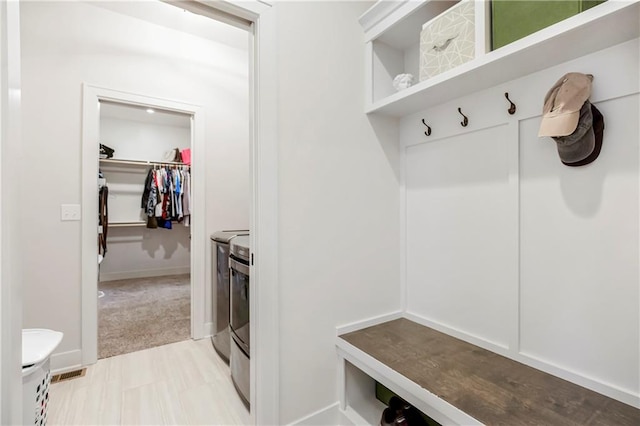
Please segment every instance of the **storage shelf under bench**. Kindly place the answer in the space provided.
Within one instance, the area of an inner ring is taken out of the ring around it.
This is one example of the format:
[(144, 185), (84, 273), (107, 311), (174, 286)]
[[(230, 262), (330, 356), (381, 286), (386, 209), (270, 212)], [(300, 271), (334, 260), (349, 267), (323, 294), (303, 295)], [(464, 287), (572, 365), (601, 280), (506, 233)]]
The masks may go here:
[(445, 424), (495, 424), (640, 425), (640, 410), (572, 383), (406, 319), (401, 318), (338, 336), (337, 342), (338, 354), (344, 360), (345, 394), (342, 408), (348, 413), (354, 411), (369, 423), (383, 412), (372, 413), (370, 407), (380, 407), (367, 399), (374, 399), (372, 383), (378, 381), (438, 422)]

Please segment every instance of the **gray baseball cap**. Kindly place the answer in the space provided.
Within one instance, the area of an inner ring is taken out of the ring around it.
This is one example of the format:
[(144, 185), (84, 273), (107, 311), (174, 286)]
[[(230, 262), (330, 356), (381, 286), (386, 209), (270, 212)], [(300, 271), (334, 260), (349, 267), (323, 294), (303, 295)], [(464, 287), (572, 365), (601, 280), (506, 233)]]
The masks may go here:
[(591, 104), (591, 108), (593, 119), (593, 123), (591, 131), (594, 133), (595, 139), (595, 146), (593, 151), (585, 158), (579, 161), (571, 163), (565, 162), (563, 160), (563, 164), (573, 167), (582, 166), (589, 164), (597, 159), (600, 154), (602, 147), (603, 135), (604, 127), (604, 120), (603, 116), (599, 110), (594, 106), (596, 105)]
[(575, 163), (585, 159), (594, 151), (595, 145), (595, 135), (593, 129), (593, 116), (590, 102), (587, 100), (582, 105), (577, 126), (573, 132), (567, 136), (553, 137), (553, 139), (556, 143), (559, 156), (562, 162), (566, 164)]

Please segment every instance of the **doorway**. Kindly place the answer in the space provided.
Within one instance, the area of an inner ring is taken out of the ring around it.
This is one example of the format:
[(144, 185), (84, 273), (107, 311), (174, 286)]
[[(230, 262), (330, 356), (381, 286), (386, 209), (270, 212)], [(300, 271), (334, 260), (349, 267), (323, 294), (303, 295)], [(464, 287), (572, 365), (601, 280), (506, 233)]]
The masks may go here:
[[(175, 231), (171, 221), (162, 223), (163, 229), (149, 229), (141, 203), (146, 177), (152, 170), (176, 161), (165, 161), (163, 157), (176, 148), (176, 141), (182, 139), (182, 149), (190, 148), (191, 158), (189, 166), (190, 181), (203, 181), (202, 159), (204, 128), (202, 108), (196, 106), (140, 95), (85, 85), (83, 89), (83, 225), (83, 280), (82, 307), (83, 365), (89, 365), (103, 357), (98, 353), (99, 305), (105, 306), (106, 313), (115, 308), (101, 298), (123, 299), (121, 308), (128, 304), (122, 287), (128, 284), (132, 291), (144, 291), (144, 282), (127, 280), (163, 276), (175, 276), (184, 284), (186, 272), (189, 291), (189, 332), (187, 337), (200, 338), (205, 334), (206, 253), (201, 247), (206, 247), (205, 230), (205, 196), (204, 185), (192, 186), (189, 227), (176, 223)], [(95, 181), (108, 184), (108, 218), (106, 232), (106, 248), (96, 244), (96, 236), (105, 230), (99, 222), (100, 192), (95, 190)], [(134, 317), (122, 324), (111, 324), (115, 330), (135, 329), (135, 321), (141, 319)], [(100, 159), (101, 140), (109, 143), (101, 144), (114, 151), (112, 158)], [(168, 313), (156, 311), (145, 314), (151, 322), (154, 316), (164, 316)], [(152, 339), (138, 336), (139, 342), (132, 342), (132, 349)], [(151, 110), (160, 115), (160, 119), (141, 118)], [(120, 339), (111, 346), (126, 345), (127, 335)], [(169, 279), (169, 291), (175, 293), (176, 282)], [(144, 304), (139, 310), (153, 310), (157, 307)], [(157, 127), (160, 120), (165, 124), (171, 123), (180, 125)], [(137, 333), (146, 334), (145, 330), (131, 331), (133, 338)], [(114, 349), (104, 347), (105, 354), (113, 353)], [(181, 254), (175, 255), (181, 238)], [(169, 236), (156, 233), (173, 231)], [(111, 333), (107, 330), (105, 334), (107, 340)], [(121, 319), (117, 312), (112, 317)], [(98, 282), (105, 288), (100, 291)], [(106, 284), (111, 281), (120, 281), (113, 284)]]
[[(259, 339), (252, 348), (252, 390), (252, 414), (258, 424), (278, 424), (278, 385), (279, 377), (278, 348), (277, 259), (278, 255), (277, 154), (276, 110), (273, 106), (276, 100), (275, 35), (275, 15), (269, 3), (261, 1), (208, 3), (203, 2), (180, 3), (185, 7), (210, 15), (219, 14), (251, 23), (255, 39), (252, 44), (251, 83), (251, 167), (252, 207), (251, 212), (252, 250), (259, 254), (252, 265), (252, 285), (255, 296), (252, 300), (252, 323)], [(2, 418), (15, 419), (10, 423), (20, 423), (20, 405), (14, 402), (19, 399), (20, 391), (19, 379), (20, 315), (22, 309), (21, 280), (7, 280), (2, 286), (12, 298), (3, 297), (3, 325), (2, 341), (11, 343), (2, 347), (17, 348), (11, 357), (2, 357), (2, 377), (13, 377), (10, 383), (3, 382), (1, 405)], [(0, 47), (3, 60), (8, 58), (8, 68), (0, 70), (4, 82), (8, 75), (10, 84), (3, 87), (3, 103), (6, 99), (15, 100), (21, 84), (13, 84), (12, 76), (18, 75), (20, 68), (19, 40), (17, 31), (19, 22), (18, 3), (11, 3), (11, 13), (1, 15), (2, 27), (11, 29), (10, 37), (2, 40)], [(59, 355), (69, 364), (91, 364), (92, 354), (83, 328), (79, 336), (74, 328), (66, 343), (68, 352)], [(73, 86), (56, 87), (52, 85), (43, 90), (22, 80), (22, 84), (40, 95), (48, 94), (56, 100), (55, 105), (65, 104), (59, 111), (79, 110), (75, 100), (84, 98), (86, 89), (80, 97)], [(93, 319), (84, 312), (79, 316), (80, 304), (74, 304), (75, 298), (71, 298), (72, 307), (64, 312), (67, 323), (91, 324)], [(81, 273), (74, 267), (61, 272), (59, 277), (73, 287), (79, 275), (83, 284), (95, 280), (96, 274)], [(19, 117), (21, 106), (12, 100), (2, 112), (2, 128), (18, 128), (18, 121), (8, 121), (7, 117)], [(71, 150), (64, 148), (66, 158), (84, 157), (86, 153), (74, 151), (75, 134), (86, 134), (87, 128), (83, 125), (81, 130), (71, 129), (71, 137), (57, 138), (61, 142), (69, 141)], [(71, 258), (83, 256), (98, 266), (95, 257), (89, 259), (86, 248), (95, 249), (95, 238), (86, 247), (83, 242), (66, 253)], [(17, 130), (2, 139), (3, 151), (19, 150), (20, 136)], [(17, 246), (14, 257), (2, 256), (3, 266), (17, 265), (28, 256)], [(9, 163), (5, 169), (7, 176), (15, 175), (22, 166), (17, 162)], [(62, 197), (62, 202), (80, 200), (73, 185), (69, 185), (68, 197)], [(16, 206), (15, 217), (19, 205), (10, 192), (3, 190), (3, 199)], [(8, 215), (3, 215), (3, 230), (16, 225)], [(95, 193), (95, 184), (86, 192), (84, 183), (80, 185), (82, 197), (86, 193)], [(83, 220), (92, 221), (89, 210), (82, 209)], [(78, 64), (71, 64), (73, 71), (67, 77), (77, 76)], [(25, 121), (26, 127), (35, 127), (39, 123), (30, 119)], [(69, 177), (64, 182), (79, 182), (78, 175)], [(80, 175), (84, 173), (84, 165), (81, 172), (74, 167), (69, 170)], [(82, 342), (82, 350), (77, 350), (76, 342)], [(59, 26), (64, 24), (57, 20), (51, 23)], [(67, 94), (61, 93), (59, 89), (68, 90)], [(87, 230), (95, 235), (95, 228)], [(8, 240), (3, 232), (3, 243)], [(56, 34), (55, 29), (46, 34)], [(113, 84), (94, 81), (98, 84)], [(6, 86), (10, 89), (7, 98)], [(83, 120), (84, 125), (92, 120)], [(13, 399), (4, 396), (15, 395)]]
[(185, 340), (191, 337), (190, 307), (191, 303), (190, 255), (191, 185), (191, 116), (166, 110), (102, 101), (100, 105), (99, 140), (99, 169), (98, 282), (98, 359), (114, 356)]

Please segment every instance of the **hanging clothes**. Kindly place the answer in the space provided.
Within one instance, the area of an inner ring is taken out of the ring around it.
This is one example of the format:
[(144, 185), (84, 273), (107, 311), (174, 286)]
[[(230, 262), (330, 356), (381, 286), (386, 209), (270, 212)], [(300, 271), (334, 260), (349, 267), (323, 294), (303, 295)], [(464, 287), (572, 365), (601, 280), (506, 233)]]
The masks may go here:
[(190, 172), (187, 170), (183, 170), (183, 194), (182, 205), (184, 220), (184, 226), (190, 226), (191, 218), (191, 200), (190, 193), (191, 189), (190, 176)]
[(98, 235), (98, 254), (104, 257), (107, 251), (107, 244), (108, 222), (108, 188), (105, 184), (99, 188), (99, 226), (101, 227), (101, 231)]
[[(185, 220), (184, 203), (185, 197), (188, 204), (188, 214), (190, 217), (190, 174), (188, 170), (166, 167), (150, 169), (145, 180), (144, 189), (141, 201), (141, 207), (144, 211), (147, 218), (147, 228), (155, 228), (159, 227), (167, 229), (172, 229), (172, 221), (182, 222)], [(185, 226), (189, 226), (190, 222), (190, 218), (186, 220)]]
[(157, 221), (155, 217), (155, 207), (157, 203), (157, 187), (155, 184), (154, 170), (150, 169), (145, 180), (144, 189), (141, 202), (141, 208), (144, 209), (147, 217), (147, 228), (157, 228)]

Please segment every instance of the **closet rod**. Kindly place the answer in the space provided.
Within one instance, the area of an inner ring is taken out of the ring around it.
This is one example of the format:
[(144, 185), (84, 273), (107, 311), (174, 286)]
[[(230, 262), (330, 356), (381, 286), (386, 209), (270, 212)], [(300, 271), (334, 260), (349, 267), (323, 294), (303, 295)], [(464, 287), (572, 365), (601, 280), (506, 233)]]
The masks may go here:
[(136, 160), (114, 159), (100, 159), (100, 163), (112, 164), (135, 165), (151, 165), (166, 166), (164, 165), (173, 166), (191, 166), (185, 163), (175, 162), (163, 162), (143, 160)]
[(110, 227), (130, 227), (145, 226), (147, 222), (141, 221), (134, 221), (130, 222), (112, 222), (107, 225)]

